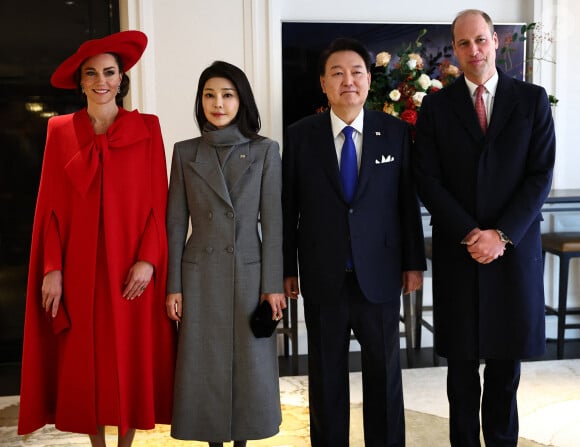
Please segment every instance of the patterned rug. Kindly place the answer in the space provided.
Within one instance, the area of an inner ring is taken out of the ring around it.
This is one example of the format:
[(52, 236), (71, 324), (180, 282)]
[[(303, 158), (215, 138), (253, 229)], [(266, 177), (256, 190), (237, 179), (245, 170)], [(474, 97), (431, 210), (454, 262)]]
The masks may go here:
[[(522, 377), (518, 398), (520, 418), (520, 434), (519, 447), (578, 447), (580, 436), (580, 360), (523, 363)], [(405, 395), (405, 406), (407, 447), (436, 447), (449, 445), (448, 435), (447, 404), (445, 394), (445, 368), (423, 368), (403, 371), (403, 383)], [(283, 419), (279, 434), (269, 439), (248, 442), (248, 447), (310, 447), (307, 384), (305, 376), (281, 377), (280, 382)], [(88, 436), (56, 431), (53, 426), (47, 426), (27, 436), (17, 436), (16, 431), (19, 401), (18, 396), (0, 397), (0, 447), (77, 447), (90, 445)], [(207, 447), (207, 443), (175, 440), (169, 436), (169, 425), (158, 425), (154, 430), (137, 432), (134, 447)], [(351, 373), (351, 412), (350, 447), (363, 447), (362, 418), (362, 386), (360, 373)], [(107, 446), (116, 446), (116, 430), (107, 428)]]
[[(60, 432), (52, 426), (47, 426), (27, 436), (17, 436), (16, 429), (18, 410), (18, 403), (16, 402), (0, 410), (0, 446), (8, 447), (77, 447), (90, 445), (87, 436), (72, 433)], [(247, 442), (249, 447), (310, 447), (308, 427), (308, 408), (299, 406), (282, 405), (283, 421), (279, 434), (272, 438)], [(447, 418), (411, 411), (406, 411), (407, 447), (443, 446), (448, 445)], [(158, 425), (154, 430), (137, 432), (134, 443), (134, 447), (207, 447), (207, 443), (197, 442), (188, 442), (172, 439), (169, 435), (169, 425)], [(362, 408), (360, 404), (351, 405), (351, 428), (350, 447), (364, 447), (362, 428)], [(115, 429), (107, 429), (107, 445), (115, 446), (117, 441)], [(544, 445), (520, 438), (519, 447), (533, 447)]]

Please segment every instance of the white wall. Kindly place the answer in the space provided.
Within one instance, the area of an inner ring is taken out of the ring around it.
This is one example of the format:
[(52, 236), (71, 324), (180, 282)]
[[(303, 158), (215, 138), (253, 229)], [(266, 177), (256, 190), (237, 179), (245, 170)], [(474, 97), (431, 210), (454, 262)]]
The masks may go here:
[[(141, 63), (131, 74), (132, 82), (131, 105), (143, 111), (157, 114), (161, 122), (169, 165), (174, 142), (199, 135), (193, 116), (193, 106), (199, 73), (214, 60), (223, 59), (244, 69), (252, 83), (262, 118), (262, 133), (281, 142), (282, 124), (281, 21), (300, 21), (436, 22), (450, 23), (457, 12), (467, 7), (484, 9), (497, 22), (524, 22), (541, 21), (546, 31), (551, 31), (556, 39), (553, 50), (557, 65), (542, 63), (535, 67), (534, 82), (544, 86), (549, 93), (553, 93), (561, 100), (555, 112), (558, 147), (554, 188), (580, 188), (580, 151), (574, 133), (576, 129), (576, 111), (579, 95), (575, 80), (580, 72), (580, 51), (572, 32), (580, 17), (580, 4), (574, 0), (501, 0), (473, 1), (468, 5), (462, 0), (450, 0), (434, 4), (432, 0), (416, 0), (402, 8), (402, 2), (367, 0), (220, 0), (213, 2), (206, 0), (121, 0), (122, 28), (140, 29), (150, 37), (150, 43)], [(546, 228), (579, 229), (580, 221), (578, 214), (561, 214), (547, 218)], [(571, 279), (572, 302), (580, 303), (580, 274)], [(547, 276), (549, 301), (556, 285), (550, 270)], [(305, 341), (301, 341), (300, 350), (304, 352)]]
[[(193, 102), (200, 72), (215, 59), (223, 59), (242, 67), (250, 78), (263, 119), (263, 133), (278, 140), (282, 139), (281, 38), (281, 22), (299, 20), (324, 21), (435, 22), (449, 23), (457, 12), (467, 6), (462, 0), (453, 0), (440, 3), (435, 8), (431, 0), (416, 0), (410, 8), (396, 8), (390, 1), (358, 0), (354, 8), (351, 0), (224, 0), (214, 3), (203, 0), (122, 0), (122, 27), (141, 29), (149, 35), (150, 42), (137, 74), (133, 74), (132, 105), (144, 111), (159, 114), (169, 157), (175, 142), (198, 134), (193, 117)], [(541, 21), (557, 40), (552, 48), (557, 65), (545, 64), (537, 66), (534, 82), (545, 86), (548, 92), (555, 94), (561, 100), (555, 111), (558, 141), (558, 155), (554, 184), (558, 188), (580, 187), (580, 178), (574, 168), (580, 165), (580, 152), (575, 147), (577, 141), (574, 136), (573, 92), (576, 86), (572, 84), (580, 67), (580, 49), (572, 39), (573, 26), (580, 17), (580, 4), (572, 0), (473, 1), (469, 6), (485, 9), (496, 22), (522, 22)]]
[(580, 50), (575, 27), (580, 24), (580, 3), (575, 0), (557, 0), (554, 28), (557, 32), (557, 43), (555, 47), (555, 55), (557, 63), (554, 86), (555, 95), (561, 100), (555, 110), (556, 132), (558, 143), (557, 161), (554, 179), (554, 188), (580, 188), (580, 146), (578, 138), (578, 106), (580, 102), (580, 95), (575, 81), (580, 70)]
[[(158, 114), (161, 120), (169, 159), (172, 147), (175, 142), (198, 134), (193, 117), (193, 104), (198, 76), (202, 70), (214, 60), (222, 58), (243, 68), (252, 82), (263, 120), (263, 133), (278, 140), (282, 139), (281, 96), (281, 21), (303, 20), (320, 21), (449, 22), (457, 12), (467, 6), (462, 0), (453, 0), (440, 3), (435, 8), (431, 0), (416, 0), (409, 9), (393, 7), (393, 1), (358, 0), (355, 8), (350, 0), (224, 0), (214, 3), (203, 0), (121, 0), (123, 18), (122, 27), (141, 29), (149, 35), (150, 43), (142, 63), (143, 84), (141, 89), (133, 89), (134, 105), (142, 110)], [(556, 40), (553, 50), (557, 65), (545, 64), (537, 66), (534, 82), (542, 85), (561, 100), (555, 111), (558, 141), (558, 154), (553, 187), (562, 188), (580, 187), (580, 178), (574, 168), (580, 165), (580, 152), (575, 147), (577, 140), (574, 136), (573, 92), (576, 86), (572, 84), (580, 64), (580, 49), (572, 39), (573, 27), (580, 18), (580, 4), (572, 0), (515, 0), (473, 1), (469, 6), (486, 9), (496, 22), (521, 22), (542, 21), (545, 30), (551, 30)]]

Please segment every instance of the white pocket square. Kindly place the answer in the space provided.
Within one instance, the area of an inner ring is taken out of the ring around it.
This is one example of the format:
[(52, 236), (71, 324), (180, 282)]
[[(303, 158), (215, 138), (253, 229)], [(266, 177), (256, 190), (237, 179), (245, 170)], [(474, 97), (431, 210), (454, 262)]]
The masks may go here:
[(383, 154), (380, 160), (378, 159), (375, 160), (375, 164), (381, 164), (393, 162), (395, 160), (393, 156), (391, 155), (386, 156), (386, 158)]

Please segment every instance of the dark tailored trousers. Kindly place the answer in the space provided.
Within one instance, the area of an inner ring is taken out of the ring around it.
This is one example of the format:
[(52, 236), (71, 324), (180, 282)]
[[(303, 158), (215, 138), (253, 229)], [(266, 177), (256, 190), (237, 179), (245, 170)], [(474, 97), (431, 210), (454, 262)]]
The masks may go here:
[(450, 440), (452, 446), (463, 447), (480, 446), (480, 398), (481, 400), (481, 425), (486, 447), (517, 447), (519, 425), (518, 421), (517, 400), (517, 391), (520, 379), (521, 362), (517, 360), (485, 360), (483, 379), (483, 396), (479, 371), (480, 363), (478, 359), (448, 359), (447, 391), (450, 408)]
[(400, 304), (375, 304), (366, 300), (361, 291), (354, 273), (345, 273), (346, 277), (341, 294), (330, 304), (321, 305), (305, 297), (304, 305), (308, 344), (308, 368), (311, 446), (316, 447), (349, 447), (349, 424), (350, 408), (348, 360), (351, 328), (361, 346), (361, 359), (363, 390), (363, 411), (365, 447), (405, 446), (405, 430), (399, 342), (399, 320)]

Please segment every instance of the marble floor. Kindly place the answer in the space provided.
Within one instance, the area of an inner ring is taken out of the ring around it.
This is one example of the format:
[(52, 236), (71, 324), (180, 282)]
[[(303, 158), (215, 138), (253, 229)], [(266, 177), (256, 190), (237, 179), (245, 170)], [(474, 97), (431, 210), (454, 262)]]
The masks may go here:
[[(527, 362), (523, 364), (519, 395), (520, 437), (519, 446), (579, 447), (580, 442), (580, 360), (570, 360)], [(446, 367), (403, 369), (408, 447), (435, 447), (448, 445), (447, 406), (445, 391)], [(249, 442), (248, 447), (309, 447), (307, 381), (306, 376), (289, 376), (280, 378), (283, 415), (283, 422), (279, 434), (269, 439)], [(0, 446), (5, 447), (73, 447), (89, 445), (87, 436), (58, 432), (51, 425), (23, 438), (16, 434), (16, 424), (18, 407), (18, 396), (0, 397)], [(360, 373), (354, 371), (351, 375), (351, 447), (364, 447), (362, 431), (362, 390)], [(158, 425), (155, 430), (137, 432), (134, 447), (208, 446), (204, 443), (176, 441), (168, 436), (168, 426)], [(107, 431), (108, 446), (116, 446), (116, 436), (112, 429)]]

